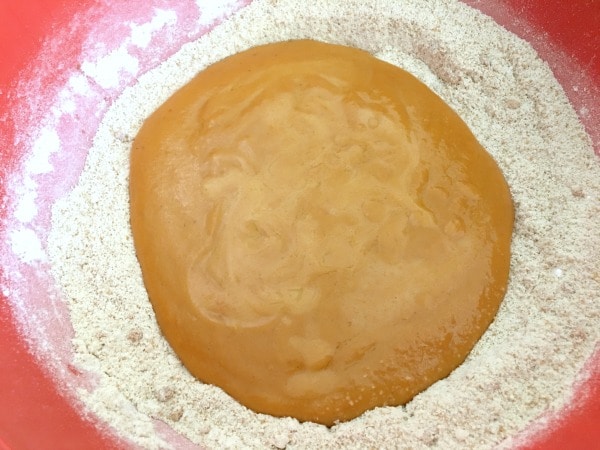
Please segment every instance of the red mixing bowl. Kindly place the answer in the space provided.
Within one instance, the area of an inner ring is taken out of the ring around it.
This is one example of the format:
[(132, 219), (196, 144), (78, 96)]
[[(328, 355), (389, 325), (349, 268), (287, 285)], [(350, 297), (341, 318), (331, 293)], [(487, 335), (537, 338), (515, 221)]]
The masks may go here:
[[(15, 107), (25, 95), (44, 96), (45, 92), (22, 92), (18, 83), (24, 73), (32, 73), (32, 61), (46, 61), (39, 66), (41, 86), (55, 86), (64, 81), (65, 67), (75, 67), (83, 40), (96, 18), (109, 14), (129, 20), (142, 12), (146, 2), (129, 2), (121, 0), (0, 0), (0, 197), (0, 220), (6, 216), (7, 177), (16, 166), (25, 148), (15, 140), (19, 130), (15, 130)], [(128, 444), (101, 430), (92, 420), (85, 418), (72, 401), (59, 391), (52, 377), (30, 349), (15, 316), (15, 312), (5, 293), (0, 293), (0, 450), (43, 449), (101, 449), (124, 448)], [(530, 42), (552, 69), (592, 138), (596, 153), (600, 155), (600, 2), (596, 0), (466, 0), (465, 2), (489, 15), (506, 28)], [(600, 449), (600, 349), (584, 369), (586, 378), (575, 386), (577, 401), (558, 415), (549, 417), (546, 428), (523, 434), (517, 446), (529, 449)], [(143, 61), (148, 69), (177, 49), (181, 39), (165, 47), (165, 53)], [(47, 44), (58, 33), (65, 37), (57, 48)], [(73, 18), (78, 16), (84, 18), (73, 27)], [(234, 7), (241, 7), (249, 1), (238, 1)], [(113, 99), (118, 92), (108, 93), (108, 100)], [(206, 32), (208, 28), (196, 30), (196, 35)], [(2, 266), (0, 280), (7, 276)]]

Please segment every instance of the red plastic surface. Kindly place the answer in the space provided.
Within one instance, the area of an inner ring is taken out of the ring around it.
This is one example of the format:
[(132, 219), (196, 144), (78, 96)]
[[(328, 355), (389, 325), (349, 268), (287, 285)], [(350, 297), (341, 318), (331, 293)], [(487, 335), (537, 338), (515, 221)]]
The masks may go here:
[[(7, 299), (0, 293), (0, 450), (42, 449), (103, 449), (120, 448), (125, 445), (99, 431), (91, 422), (82, 418), (79, 411), (58, 391), (50, 377), (38, 364), (28, 349), (17, 327)], [(590, 94), (595, 107), (590, 117), (582, 118), (592, 136), (598, 136), (598, 90), (600, 86), (600, 3), (596, 0), (565, 1), (561, 0), (496, 0), (486, 1), (472, 0), (466, 2), (490, 15), (509, 29), (531, 42), (543, 58), (549, 62), (559, 80), (565, 85), (570, 75), (561, 71), (561, 65), (565, 58), (577, 61), (583, 74), (593, 79), (596, 91)], [(15, 159), (13, 142), (14, 128), (7, 110), (11, 102), (9, 97), (16, 94), (14, 88), (21, 72), (40, 50), (43, 38), (51, 35), (78, 12), (100, 3), (96, 0), (0, 0), (0, 218), (5, 215), (5, 174), (12, 169)], [(600, 354), (589, 363), (593, 377), (580, 389), (587, 394), (578, 408), (566, 412), (550, 429), (538, 436), (534, 442), (521, 447), (531, 449), (581, 449), (600, 448)], [(75, 34), (72, 45), (73, 54), (65, 54), (65, 63), (69, 63), (77, 52), (78, 38)], [(576, 92), (566, 89), (571, 100), (576, 106), (585, 100)], [(598, 152), (598, 139), (594, 141)]]
[[(110, 449), (115, 448), (116, 441), (106, 436), (89, 421), (82, 419), (81, 414), (60, 394), (47, 374), (38, 364), (27, 347), (18, 329), (6, 298), (0, 294), (0, 449), (18, 450), (25, 449)], [(43, 37), (51, 34), (53, 29), (64, 23), (80, 8), (86, 7), (86, 2), (74, 2), (66, 0), (52, 0), (5, 1), (0, 0), (0, 120), (0, 169), (0, 216), (5, 214), (5, 174), (11, 170), (16, 158), (13, 146), (14, 130), (10, 115), (5, 116), (11, 90), (21, 71), (40, 49)]]

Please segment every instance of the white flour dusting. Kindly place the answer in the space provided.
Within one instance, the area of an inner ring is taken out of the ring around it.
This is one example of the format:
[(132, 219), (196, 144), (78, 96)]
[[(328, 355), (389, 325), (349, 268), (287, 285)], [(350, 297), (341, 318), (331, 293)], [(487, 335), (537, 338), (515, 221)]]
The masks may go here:
[[(600, 168), (590, 142), (558, 83), (530, 46), (495, 24), (492, 20), (454, 0), (423, 1), (256, 1), (196, 42), (188, 44), (161, 65), (143, 76), (110, 107), (99, 129), (77, 187), (53, 208), (53, 225), (48, 244), (53, 273), (68, 302), (74, 329), (75, 366), (96, 375), (96, 388), (79, 392), (86, 406), (125, 437), (145, 448), (163, 448), (169, 446), (154, 430), (152, 418), (163, 421), (196, 444), (212, 448), (459, 448), (486, 448), (512, 445), (511, 438), (543, 413), (561, 408), (569, 399), (574, 379), (600, 340), (600, 307), (597, 301), (600, 279), (596, 264), (600, 257), (600, 237), (598, 233)], [(498, 161), (511, 187), (516, 209), (510, 287), (496, 319), (466, 361), (447, 378), (436, 383), (403, 407), (378, 408), (330, 429), (323, 426), (253, 413), (213, 386), (201, 384), (184, 369), (160, 333), (144, 288), (129, 229), (128, 178), (130, 145), (143, 120), (178, 88), (208, 64), (251, 46), (294, 38), (310, 38), (362, 48), (417, 75), (459, 113), (482, 143)], [(131, 62), (123, 61), (124, 70), (137, 70)], [(116, 81), (109, 77), (103, 80), (112, 86)]]

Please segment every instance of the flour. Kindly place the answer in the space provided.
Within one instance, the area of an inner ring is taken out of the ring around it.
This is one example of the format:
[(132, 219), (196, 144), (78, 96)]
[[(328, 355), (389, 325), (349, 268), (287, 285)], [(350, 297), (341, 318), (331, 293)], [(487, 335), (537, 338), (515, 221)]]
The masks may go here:
[[(560, 409), (570, 398), (573, 382), (600, 339), (600, 307), (597, 301), (600, 279), (595, 265), (600, 257), (600, 239), (598, 232), (600, 167), (590, 142), (558, 83), (530, 46), (496, 25), (492, 20), (456, 1), (270, 1), (254, 2), (195, 43), (187, 44), (159, 67), (140, 77), (111, 107), (102, 121), (78, 184), (68, 196), (55, 204), (48, 246), (53, 273), (68, 302), (74, 329), (75, 367), (95, 374), (95, 387), (78, 392), (87, 408), (111, 425), (122, 436), (145, 448), (170, 447), (156, 421), (167, 424), (193, 443), (211, 448), (458, 448), (488, 448), (495, 445), (510, 446), (512, 437), (542, 414)], [(480, 141), (497, 160), (512, 190), (516, 211), (510, 286), (496, 319), (462, 366), (402, 407), (381, 407), (332, 428), (258, 414), (244, 408), (218, 388), (200, 383), (185, 370), (160, 333), (144, 288), (129, 229), (128, 178), (130, 145), (144, 119), (177, 89), (210, 63), (251, 46), (294, 38), (309, 38), (362, 48), (417, 75), (459, 113)]]

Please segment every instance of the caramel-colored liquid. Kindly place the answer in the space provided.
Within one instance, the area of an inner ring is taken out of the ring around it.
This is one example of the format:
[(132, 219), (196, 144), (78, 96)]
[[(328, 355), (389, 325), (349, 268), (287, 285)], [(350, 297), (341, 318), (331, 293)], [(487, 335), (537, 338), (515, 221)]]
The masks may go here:
[(144, 280), (162, 332), (188, 369), (202, 381), (215, 384), (255, 411), (327, 424), (347, 420), (379, 405), (400, 405), (459, 366), (492, 320), (506, 291), (513, 212), (508, 186), (497, 166), (459, 117), (439, 98), (410, 74), (356, 49), (310, 41), (292, 41), (253, 48), (210, 66), (163, 104), (144, 124), (133, 145), (131, 160), (131, 225)]

